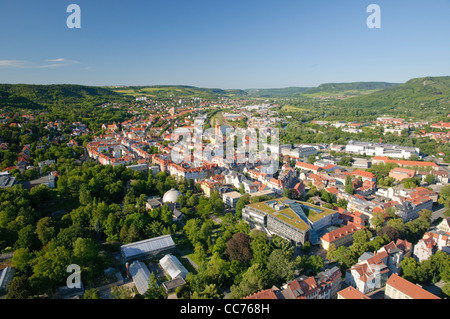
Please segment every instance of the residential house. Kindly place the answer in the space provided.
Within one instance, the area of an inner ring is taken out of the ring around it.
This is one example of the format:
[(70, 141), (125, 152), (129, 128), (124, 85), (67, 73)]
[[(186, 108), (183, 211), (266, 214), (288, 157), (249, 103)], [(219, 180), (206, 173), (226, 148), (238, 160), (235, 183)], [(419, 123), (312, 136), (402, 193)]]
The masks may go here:
[(388, 256), (387, 265), (391, 273), (399, 273), (400, 269), (400, 264), (403, 259), (411, 256), (413, 251), (413, 247), (412, 243), (408, 242), (407, 240), (397, 239), (396, 243), (393, 241), (386, 245), (380, 248), (376, 253), (386, 252)]
[(303, 197), (301, 196), (306, 194), (306, 186), (303, 182), (299, 182), (294, 186), (293, 190), (295, 193), (296, 200), (297, 199), (301, 199), (299, 198)]
[(200, 183), (200, 187), (205, 195), (205, 196), (210, 197), (215, 190), (216, 192), (221, 183), (210, 180), (202, 180)]
[(437, 227), (438, 230), (448, 233), (450, 233), (450, 217), (447, 217), (442, 220), (442, 221)]
[(358, 177), (359, 179), (359, 177), (364, 181), (368, 180), (369, 181), (376, 182), (376, 177), (373, 173), (357, 169), (354, 171), (353, 171), (352, 175)]
[(368, 196), (372, 194), (376, 191), (376, 183), (372, 181), (366, 180), (364, 180), (362, 186), (355, 189), (355, 193), (362, 196)]
[(243, 298), (244, 299), (285, 299), (280, 289), (276, 288), (277, 287), (272, 287), (272, 288), (261, 291), (248, 296)]
[(429, 259), (437, 250), (437, 244), (434, 238), (430, 236), (424, 236), (424, 238), (420, 239), (414, 247), (414, 252), (413, 254), (414, 258), (420, 262)]
[(447, 253), (450, 253), (450, 232), (446, 232), (439, 230), (433, 230), (425, 233), (423, 237), (424, 239), (429, 238), (433, 238), (436, 244), (437, 248), (437, 250), (443, 251)]
[(286, 299), (335, 299), (341, 286), (341, 272), (337, 266), (322, 272), (315, 276), (310, 277), (302, 276), (287, 283), (286, 288), (281, 292)]
[(346, 272), (345, 281), (347, 284), (353, 286), (361, 292), (366, 294), (384, 286), (387, 280), (390, 271), (387, 265), (389, 254), (385, 251), (377, 252), (372, 253), (366, 252), (358, 259), (358, 263), (351, 268)]

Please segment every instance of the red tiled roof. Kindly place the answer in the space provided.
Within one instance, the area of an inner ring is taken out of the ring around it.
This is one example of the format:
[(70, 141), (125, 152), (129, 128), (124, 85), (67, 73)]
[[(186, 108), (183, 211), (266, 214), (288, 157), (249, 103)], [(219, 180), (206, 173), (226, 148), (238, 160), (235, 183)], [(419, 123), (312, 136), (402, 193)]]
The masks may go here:
[(396, 274), (392, 274), (387, 281), (386, 285), (388, 285), (400, 291), (406, 295), (413, 299), (442, 299), (435, 295), (414, 284), (407, 280), (401, 277)]
[(376, 161), (382, 161), (385, 163), (394, 163), (401, 166), (413, 166), (432, 167), (438, 167), (437, 163), (431, 162), (412, 161), (404, 160), (392, 160), (387, 157), (377, 156), (376, 156), (371, 160)]
[(274, 290), (272, 289), (267, 289), (253, 294), (249, 296), (242, 298), (245, 299), (278, 299), (276, 294)]
[(372, 299), (370, 298), (358, 290), (351, 286), (348, 287), (338, 292), (339, 295), (345, 299)]
[(301, 162), (300, 161), (296, 163), (296, 166), (300, 166), (299, 167), (311, 170), (317, 171), (321, 168), (320, 167), (309, 163)]
[(370, 178), (372, 179), (376, 177), (374, 174), (366, 171), (358, 170), (358, 169), (354, 171), (353, 174), (354, 175), (362, 176), (363, 177)]
[(320, 238), (327, 242), (331, 243), (337, 240), (346, 236), (351, 235), (361, 228), (353, 224), (349, 224), (346, 226), (344, 226), (327, 233)]

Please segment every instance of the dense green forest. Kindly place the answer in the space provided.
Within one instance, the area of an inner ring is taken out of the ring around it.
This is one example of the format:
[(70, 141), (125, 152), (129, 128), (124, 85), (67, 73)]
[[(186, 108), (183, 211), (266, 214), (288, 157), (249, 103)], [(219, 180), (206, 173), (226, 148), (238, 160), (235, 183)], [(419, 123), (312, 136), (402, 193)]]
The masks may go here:
[(46, 109), (50, 107), (70, 107), (80, 105), (86, 105), (101, 104), (107, 102), (126, 102), (125, 98), (119, 94), (110, 90), (104, 88), (87, 86), (66, 84), (50, 85), (9, 84), (0, 84), (0, 108), (8, 107), (30, 109)]

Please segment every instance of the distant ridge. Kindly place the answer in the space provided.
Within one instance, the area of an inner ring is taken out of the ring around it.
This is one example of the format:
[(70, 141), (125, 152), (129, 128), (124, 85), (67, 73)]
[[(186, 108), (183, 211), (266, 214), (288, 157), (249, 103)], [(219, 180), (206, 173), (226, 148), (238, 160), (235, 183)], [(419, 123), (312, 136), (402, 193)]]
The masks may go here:
[(366, 95), (343, 100), (336, 103), (336, 106), (343, 108), (367, 108), (376, 110), (380, 112), (396, 109), (397, 111), (406, 113), (429, 110), (438, 115), (442, 114), (446, 115), (450, 113), (450, 76), (445, 76), (441, 77), (425, 77), (412, 79), (403, 84), (382, 90)]
[(0, 107), (24, 108), (31, 109), (45, 109), (48, 107), (62, 105), (66, 106), (90, 103), (96, 103), (100, 104), (107, 101), (124, 100), (121, 95), (108, 89), (98, 87), (68, 84), (41, 85), (21, 84), (0, 84)]
[(432, 110), (435, 114), (450, 114), (450, 75), (441, 77), (427, 77), (412, 79), (403, 84), (383, 82), (324, 83), (315, 88), (294, 87), (267, 89), (236, 89), (202, 88), (186, 85), (121, 86), (101, 87), (67, 84), (43, 85), (17, 84), (0, 84), (0, 108), (10, 107), (15, 108), (40, 109), (63, 106), (69, 107), (84, 104), (99, 104), (107, 102), (121, 102), (128, 101), (137, 96), (148, 96), (156, 98), (189, 98), (196, 97), (208, 100), (216, 100), (222, 97), (233, 98), (303, 98), (307, 99), (328, 96), (342, 95), (347, 97), (342, 100), (333, 102), (336, 108), (367, 108), (372, 109), (378, 113), (395, 109), (408, 115), (412, 111), (423, 111)]
[(364, 91), (381, 90), (394, 87), (401, 85), (401, 83), (376, 82), (352, 82), (350, 83), (327, 83), (319, 85), (317, 88), (312, 88), (307, 90), (302, 93), (307, 94), (311, 94), (323, 92), (330, 93), (337, 93), (347, 91)]

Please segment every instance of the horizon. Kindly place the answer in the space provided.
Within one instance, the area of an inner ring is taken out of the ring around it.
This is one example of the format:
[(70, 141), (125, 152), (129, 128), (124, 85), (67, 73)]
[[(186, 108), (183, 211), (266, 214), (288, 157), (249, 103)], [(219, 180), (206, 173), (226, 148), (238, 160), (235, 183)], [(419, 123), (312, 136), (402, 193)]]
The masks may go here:
[(448, 58), (450, 43), (442, 40), (450, 37), (450, 26), (446, 12), (450, 12), (450, 1), (438, 0), (431, 3), (423, 1), (375, 1), (381, 8), (381, 28), (369, 28), (367, 22), (370, 13), (366, 11), (371, 1), (342, 0), (338, 2), (326, 0), (314, 2), (287, 0), (279, 2), (249, 0), (244, 2), (231, 0), (224, 4), (204, 0), (184, 1), (172, 0), (163, 2), (136, 0), (131, 3), (101, 0), (95, 1), (79, 0), (75, 2), (80, 8), (80, 28), (69, 28), (68, 20), (71, 14), (67, 9), (70, 2), (54, 0), (43, 2), (27, 0), (19, 2), (5, 2), (0, 5), (0, 33), (4, 44), (0, 49), (0, 82), (19, 84), (56, 84), (77, 83), (89, 86), (127, 86), (180, 85), (163, 83), (190, 83), (185, 85), (206, 88), (240, 89), (257, 88), (316, 87), (321, 84), (334, 83), (375, 82), (404, 83), (410, 79), (428, 76), (444, 76), (450, 73)]
[(234, 90), (256, 90), (275, 89), (298, 88), (316, 88), (322, 85), (331, 84), (342, 84), (365, 83), (381, 83), (394, 84), (401, 85), (406, 83), (411, 80), (422, 78), (431, 78), (450, 77), (450, 75), (443, 75), (441, 76), (424, 76), (411, 78), (404, 82), (373, 81), (363, 81), (341, 82), (333, 82), (321, 83), (316, 86), (297, 86), (273, 87), (269, 87), (263, 88), (259, 87), (239, 88), (208, 87), (202, 86), (198, 86), (187, 84), (157, 84), (143, 85), (139, 84), (133, 85), (120, 84), (114, 85), (89, 85), (77, 83), (5, 83), (0, 83), (0, 85), (64, 85), (75, 85), (91, 87), (110, 88), (115, 87), (119, 88), (120, 87), (187, 87), (198, 88), (211, 89)]

